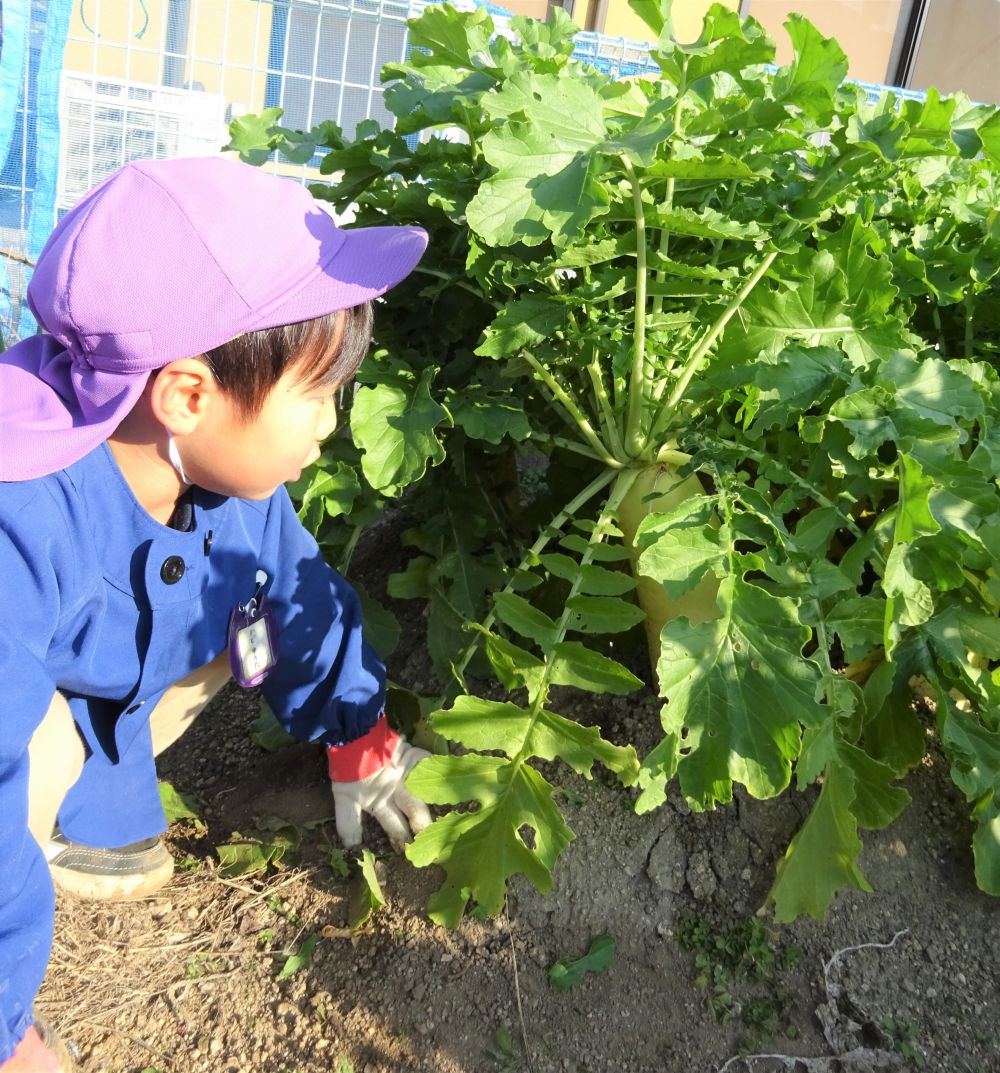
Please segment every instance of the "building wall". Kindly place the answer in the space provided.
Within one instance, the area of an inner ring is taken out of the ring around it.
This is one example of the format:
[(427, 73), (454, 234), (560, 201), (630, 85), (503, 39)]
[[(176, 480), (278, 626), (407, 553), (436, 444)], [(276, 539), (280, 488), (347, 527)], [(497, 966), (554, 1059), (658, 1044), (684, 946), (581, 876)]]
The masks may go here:
[[(790, 61), (792, 53), (789, 37), (784, 27), (790, 13), (797, 12), (805, 16), (826, 36), (835, 38), (849, 57), (849, 77), (863, 81), (885, 83), (895, 65), (895, 45), (910, 7), (910, 0), (742, 0), (723, 0), (727, 6), (759, 21), (775, 41), (777, 48), (776, 62), (784, 64)], [(652, 40), (651, 32), (624, 0), (608, 0), (604, 34), (644, 41)], [(712, 0), (683, 0), (674, 5), (673, 15), (676, 35), (681, 42), (692, 42), (699, 36), (704, 15)], [(954, 7), (967, 3), (978, 8), (992, 8), (993, 25), (1000, 33), (1000, 0), (937, 0), (943, 18)], [(995, 53), (996, 39), (992, 43)]]
[[(850, 79), (881, 83), (887, 82), (898, 24), (910, 7), (899, 0), (777, 0), (750, 0), (747, 13), (760, 22), (774, 39), (778, 48), (776, 63), (785, 64), (791, 60), (792, 50), (788, 35), (783, 25), (792, 11), (802, 14), (826, 36), (836, 39), (848, 57)], [(948, 0), (949, 7), (956, 0)]]
[[(194, 61), (185, 60), (180, 84), (197, 83), (208, 93), (221, 94), (246, 110), (257, 111), (264, 107), (265, 81), (273, 6), (253, 0), (191, 0), (186, 52)], [(146, 26), (140, 5), (119, 0), (104, 0), (103, 4), (87, 0), (74, 8), (64, 56), (64, 70), (151, 85), (162, 85), (169, 9), (167, 0), (147, 0), (145, 5), (149, 20)]]
[[(95, 74), (110, 78), (156, 84), (160, 82), (161, 50), (165, 38), (166, 4), (146, 3), (149, 22), (143, 31), (144, 19), (138, 5), (129, 3), (84, 3), (74, 5), (64, 55), (64, 70)], [(142, 38), (135, 37), (142, 31)]]
[[(634, 40), (645, 41), (653, 40), (653, 36), (647, 26), (629, 6), (626, 0), (609, 0), (606, 21), (602, 32), (611, 36), (619, 36)], [(675, 3), (673, 9), (673, 19), (676, 36), (679, 41), (686, 43), (696, 40), (700, 34), (704, 16), (714, 0), (683, 0), (683, 3)], [(722, 0), (724, 5), (734, 10), (739, 10), (739, 0)]]
[(927, 13), (916, 61), (908, 80), (908, 88), (923, 90), (933, 85), (944, 93), (963, 91), (974, 100), (991, 103), (1000, 103), (1000, 2), (996, 0), (932, 0)]
[(549, 0), (498, 0), (498, 6), (502, 7), (512, 14), (526, 16), (543, 20), (548, 17)]

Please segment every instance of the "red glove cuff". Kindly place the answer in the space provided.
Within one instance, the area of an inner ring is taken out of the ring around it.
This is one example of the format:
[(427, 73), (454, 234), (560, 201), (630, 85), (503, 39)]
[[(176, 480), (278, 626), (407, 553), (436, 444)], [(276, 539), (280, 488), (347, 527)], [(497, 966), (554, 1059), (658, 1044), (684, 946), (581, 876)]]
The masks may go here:
[(329, 776), (333, 782), (354, 782), (378, 772), (390, 761), (400, 737), (389, 725), (384, 713), (375, 725), (362, 737), (340, 746), (327, 746), (327, 753)]

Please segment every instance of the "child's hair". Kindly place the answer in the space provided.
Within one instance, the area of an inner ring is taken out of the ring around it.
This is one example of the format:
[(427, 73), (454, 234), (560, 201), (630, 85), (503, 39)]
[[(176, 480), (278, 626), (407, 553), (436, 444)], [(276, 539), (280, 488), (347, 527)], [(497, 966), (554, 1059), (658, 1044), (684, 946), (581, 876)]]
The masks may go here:
[(297, 369), (299, 382), (310, 387), (327, 386), (331, 389), (351, 381), (367, 352), (371, 341), (373, 318), (372, 303), (365, 303), (305, 321), (246, 333), (206, 352), (203, 357), (219, 385), (234, 401), (240, 413), (247, 419), (256, 418), (274, 385), (290, 369)]

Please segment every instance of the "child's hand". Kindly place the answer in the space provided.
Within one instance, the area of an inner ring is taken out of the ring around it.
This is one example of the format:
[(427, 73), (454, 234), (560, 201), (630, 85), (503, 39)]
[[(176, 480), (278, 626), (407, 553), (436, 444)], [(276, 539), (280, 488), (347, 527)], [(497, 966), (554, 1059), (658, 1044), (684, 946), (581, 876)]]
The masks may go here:
[(414, 766), (430, 754), (426, 751), (412, 746), (389, 728), (384, 717), (359, 741), (327, 749), (338, 835), (346, 849), (362, 842), (362, 814), (367, 812), (379, 822), (397, 853), (417, 833), (430, 823), (432, 818), (426, 805), (415, 797), (404, 785), (405, 779)]

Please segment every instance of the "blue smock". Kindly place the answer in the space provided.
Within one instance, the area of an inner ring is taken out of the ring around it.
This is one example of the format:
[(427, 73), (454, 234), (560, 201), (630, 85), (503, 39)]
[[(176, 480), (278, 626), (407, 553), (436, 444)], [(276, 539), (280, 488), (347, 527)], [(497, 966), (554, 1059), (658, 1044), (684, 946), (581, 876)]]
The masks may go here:
[(0, 1063), (10, 1056), (32, 1020), (31, 1005), (44, 974), (52, 941), (54, 894), (45, 858), (27, 828), (28, 744), (58, 689), (66, 698), (87, 747), (83, 773), (63, 802), (58, 823), (68, 839), (90, 845), (114, 848), (162, 833), (167, 826), (159, 801), (148, 716), (166, 689), (220, 654), (226, 647), (229, 612), (254, 594), (258, 569), (268, 574), (267, 594), (277, 618), (281, 656), (262, 689), (284, 729), (301, 739), (337, 745), (367, 733), (383, 711), (385, 668), (362, 636), (360, 606), (355, 592), (325, 561), (315, 541), (303, 528), (283, 487), (266, 501), (247, 501), (192, 489), (193, 527), (184, 533), (159, 524), (139, 505), (106, 444), (64, 470), (35, 480), (0, 484), (0, 842), (5, 860), (0, 872)]

